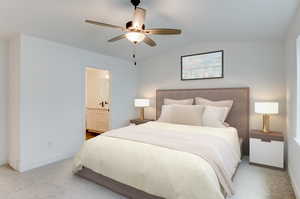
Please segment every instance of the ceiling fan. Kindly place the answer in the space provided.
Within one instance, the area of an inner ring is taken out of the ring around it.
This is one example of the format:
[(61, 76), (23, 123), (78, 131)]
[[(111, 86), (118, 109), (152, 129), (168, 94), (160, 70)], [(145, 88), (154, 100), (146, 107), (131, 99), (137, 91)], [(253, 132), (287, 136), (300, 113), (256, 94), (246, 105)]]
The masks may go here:
[(156, 28), (152, 29), (145, 29), (145, 26), (144, 21), (145, 23), (146, 10), (137, 6), (140, 4), (140, 0), (131, 0), (132, 5), (135, 7), (133, 18), (133, 20), (126, 23), (126, 27), (108, 24), (90, 20), (86, 20), (85, 22), (88, 23), (105, 27), (114, 28), (119, 29), (125, 33), (109, 40), (107, 41), (109, 42), (113, 42), (126, 38), (130, 41), (135, 44), (137, 44), (143, 41), (143, 42), (152, 47), (155, 47), (156, 45), (155, 41), (151, 39), (148, 35), (176, 35), (181, 34), (181, 30), (179, 29)]

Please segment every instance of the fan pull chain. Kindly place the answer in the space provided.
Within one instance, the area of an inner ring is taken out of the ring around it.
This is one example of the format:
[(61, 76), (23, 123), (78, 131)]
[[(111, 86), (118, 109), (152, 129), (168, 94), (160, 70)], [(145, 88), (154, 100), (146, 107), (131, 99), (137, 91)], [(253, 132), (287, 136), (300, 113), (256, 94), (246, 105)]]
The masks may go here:
[(134, 65), (135, 67), (137, 65), (136, 58), (136, 47), (134, 46), (133, 52), (132, 56)]

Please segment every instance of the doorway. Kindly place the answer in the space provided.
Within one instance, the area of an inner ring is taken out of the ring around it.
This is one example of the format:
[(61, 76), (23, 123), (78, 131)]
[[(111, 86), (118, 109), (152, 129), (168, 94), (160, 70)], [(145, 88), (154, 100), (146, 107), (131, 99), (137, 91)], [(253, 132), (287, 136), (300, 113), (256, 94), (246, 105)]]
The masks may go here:
[(86, 83), (85, 81), (86, 87), (86, 94), (85, 92), (86, 98), (85, 102), (86, 116), (86, 139), (90, 139), (95, 137), (109, 130), (110, 128), (110, 107), (111, 97), (110, 93), (111, 83), (110, 73), (108, 70), (104, 70), (93, 68), (87, 67), (86, 70)]

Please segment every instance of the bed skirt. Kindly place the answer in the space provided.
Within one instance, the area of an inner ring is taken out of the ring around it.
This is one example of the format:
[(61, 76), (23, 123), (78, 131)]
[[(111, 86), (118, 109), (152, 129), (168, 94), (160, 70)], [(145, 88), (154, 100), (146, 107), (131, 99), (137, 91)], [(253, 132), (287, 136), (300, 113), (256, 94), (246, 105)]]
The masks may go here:
[(125, 184), (123, 184), (112, 179), (97, 173), (87, 168), (83, 168), (83, 169), (77, 172), (76, 175), (100, 185), (109, 189), (114, 192), (131, 199), (165, 199), (160, 197), (152, 195), (151, 195), (143, 191), (137, 189)]

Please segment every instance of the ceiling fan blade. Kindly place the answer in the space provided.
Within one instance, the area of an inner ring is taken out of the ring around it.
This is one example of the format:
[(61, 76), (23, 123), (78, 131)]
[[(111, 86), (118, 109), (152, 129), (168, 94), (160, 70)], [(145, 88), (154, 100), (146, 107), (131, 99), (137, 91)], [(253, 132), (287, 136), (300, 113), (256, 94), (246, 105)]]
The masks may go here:
[(122, 35), (115, 37), (107, 41), (109, 42), (113, 42), (126, 38), (126, 36), (127, 35), (123, 34)]
[(165, 35), (172, 35), (181, 34), (181, 30), (179, 29), (168, 29), (160, 28), (162, 29), (155, 28), (157, 29), (148, 29), (144, 30), (144, 33), (149, 34)]
[(92, 24), (106, 27), (115, 28), (122, 29), (123, 31), (123, 27), (109, 24), (99, 22), (90, 20), (85, 20), (86, 23), (88, 23)]
[(143, 41), (148, 45), (152, 47), (155, 47), (157, 45), (154, 40), (153, 41), (150, 37), (146, 36)]

